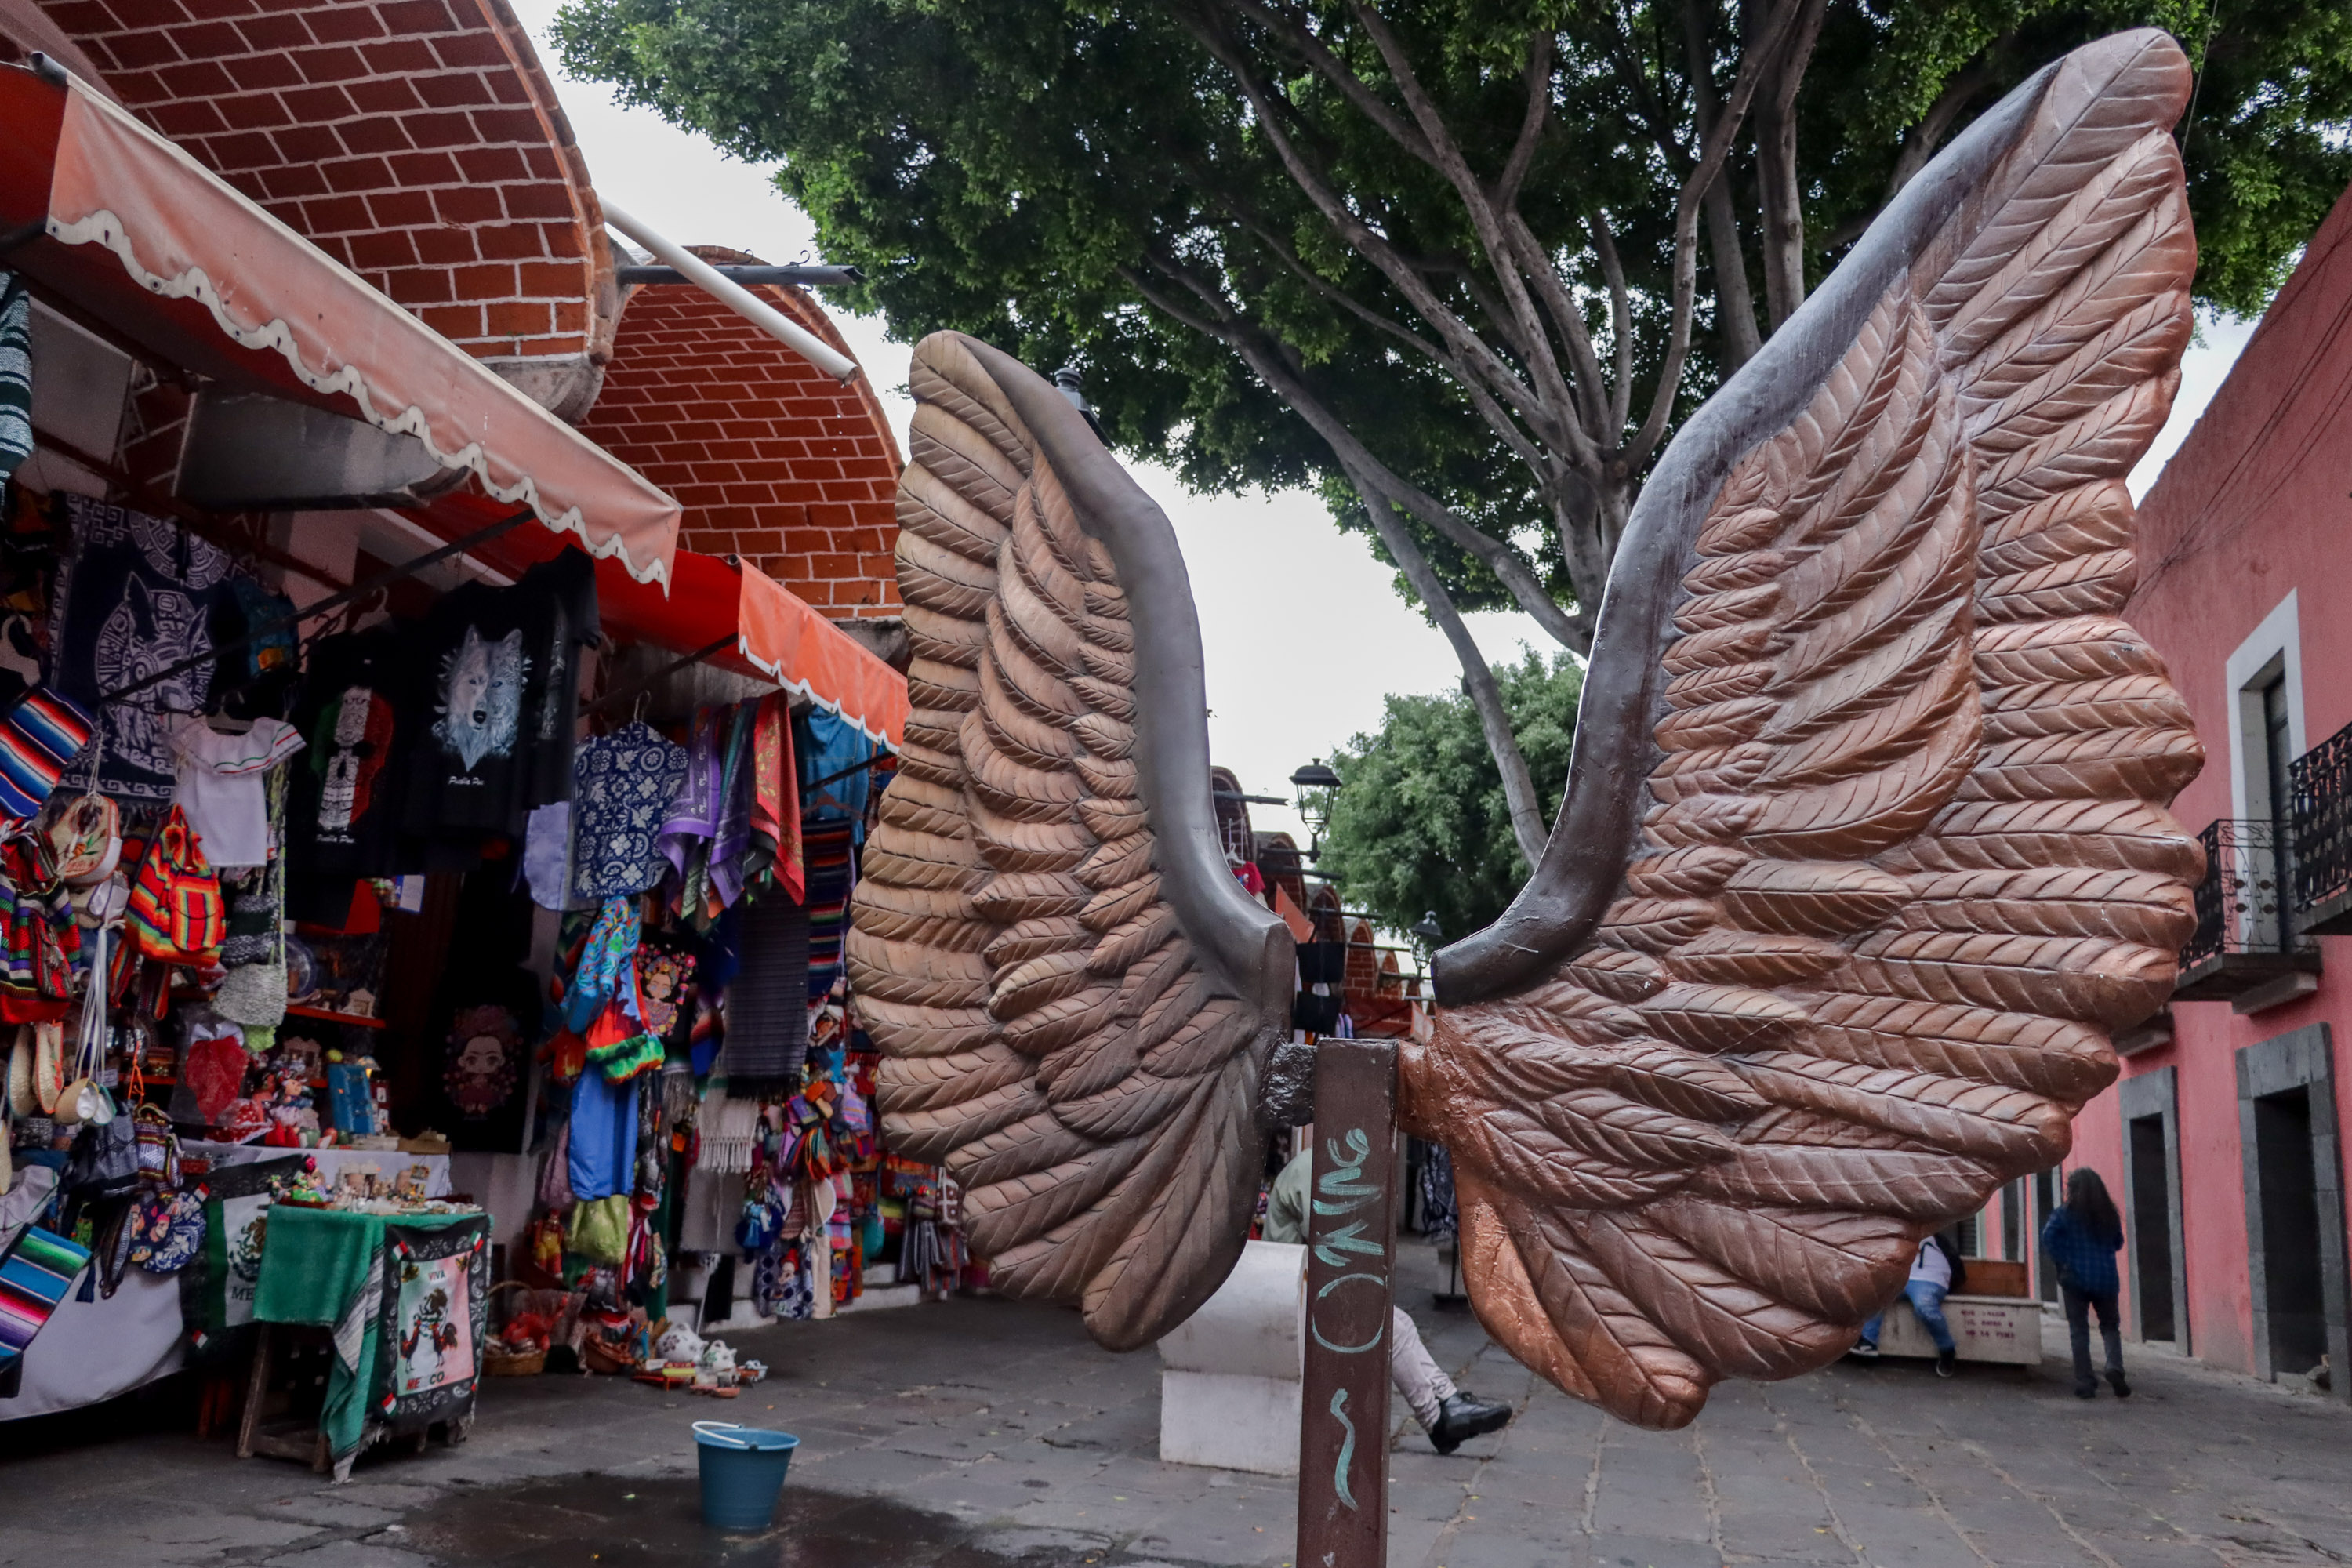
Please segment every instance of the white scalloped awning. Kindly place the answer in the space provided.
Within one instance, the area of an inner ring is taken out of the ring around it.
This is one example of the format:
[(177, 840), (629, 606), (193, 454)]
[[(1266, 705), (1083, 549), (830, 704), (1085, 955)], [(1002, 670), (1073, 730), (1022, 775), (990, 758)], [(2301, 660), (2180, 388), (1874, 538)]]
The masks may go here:
[(529, 508), (551, 531), (573, 536), (593, 554), (617, 562), (634, 580), (667, 589), (681, 507), (666, 493), (575, 431), (124, 111), (74, 79), (61, 84), (17, 68), (0, 68), (0, 267), (18, 268), (94, 319), (175, 364), (231, 384), (298, 397), (418, 438), (445, 468), (469, 470), (488, 497)]

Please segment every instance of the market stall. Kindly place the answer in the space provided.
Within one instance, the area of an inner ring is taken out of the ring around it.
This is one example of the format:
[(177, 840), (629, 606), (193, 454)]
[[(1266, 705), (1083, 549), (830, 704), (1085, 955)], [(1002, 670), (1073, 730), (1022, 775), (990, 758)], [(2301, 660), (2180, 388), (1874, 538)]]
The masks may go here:
[[(75, 80), (0, 67), (0, 219), (15, 235), (0, 299), (0, 1055), (8, 1070), (1, 1152), (0, 1421), (79, 1406), (184, 1370), (253, 1417), (269, 1380), (258, 1331), (333, 1347), (316, 1428), (340, 1473), (373, 1436), (463, 1431), (480, 1375), (530, 1363), (556, 1338), (589, 1366), (661, 1376), (707, 1361), (697, 1322), (829, 1316), (881, 1277), (936, 1292), (965, 1278), (952, 1183), (879, 1145), (872, 1052), (841, 959), (844, 911), (908, 710), (904, 679), (751, 565), (677, 549), (677, 503)], [(175, 420), (182, 449), (169, 471), (141, 471), (123, 440), (86, 444), (90, 377), (4, 372), (37, 310), (123, 361), (113, 427)], [(490, 1321), (496, 1280), (530, 1286), (545, 1309)]]

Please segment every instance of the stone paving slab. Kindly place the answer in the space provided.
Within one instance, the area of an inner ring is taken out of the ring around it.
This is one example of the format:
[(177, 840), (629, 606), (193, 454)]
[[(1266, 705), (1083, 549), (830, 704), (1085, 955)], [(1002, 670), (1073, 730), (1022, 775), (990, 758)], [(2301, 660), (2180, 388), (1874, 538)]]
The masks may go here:
[[(772, 1368), (772, 1381), (725, 1405), (602, 1378), (490, 1379), (471, 1441), (458, 1448), (369, 1456), (341, 1489), (281, 1461), (236, 1461), (225, 1441), (194, 1442), (182, 1393), (0, 1428), (0, 1568), (454, 1568), (594, 1563), (751, 1563), (788, 1568), (1291, 1568), (1293, 1495), (1286, 1480), (1159, 1463), (1156, 1359), (1112, 1356), (1086, 1342), (1072, 1312), (978, 1299), (751, 1332), (732, 1342)], [(2352, 1411), (2323, 1398), (2131, 1349), (2136, 1398), (2076, 1401), (2065, 1368), (1973, 1368), (1939, 1381), (1924, 1363), (1847, 1363), (1787, 1384), (1727, 1384), (1692, 1427), (1666, 1435), (1632, 1430), (1562, 1396), (1501, 1355), (1466, 1312), (1436, 1310), (1428, 1253), (1408, 1247), (1406, 1298), (1438, 1360), (1471, 1388), (1518, 1406), (1513, 1426), (1444, 1458), (1404, 1419), (1391, 1447), (1392, 1568), (1726, 1568), (1731, 1564), (1941, 1568), (2158, 1568), (2352, 1563)], [(700, 1417), (782, 1426), (802, 1436), (782, 1524), (764, 1538), (712, 1537), (694, 1523), (690, 1422)]]

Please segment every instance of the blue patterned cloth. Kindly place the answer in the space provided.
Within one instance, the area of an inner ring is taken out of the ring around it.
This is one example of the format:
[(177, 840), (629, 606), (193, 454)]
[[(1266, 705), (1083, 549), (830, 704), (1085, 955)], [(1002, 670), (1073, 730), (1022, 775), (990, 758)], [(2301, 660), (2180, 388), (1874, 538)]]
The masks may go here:
[(583, 899), (601, 900), (640, 893), (655, 886), (667, 864), (657, 848), (658, 837), (688, 769), (688, 752), (641, 722), (633, 722), (582, 746), (574, 761), (573, 846), (575, 893)]
[(2096, 1237), (2068, 1209), (2062, 1206), (2049, 1217), (2042, 1229), (2041, 1242), (2057, 1265), (2060, 1279), (2087, 1296), (2113, 1295), (2118, 1291), (2120, 1282), (2116, 1255), (2124, 1243), (2120, 1233), (2111, 1240)]

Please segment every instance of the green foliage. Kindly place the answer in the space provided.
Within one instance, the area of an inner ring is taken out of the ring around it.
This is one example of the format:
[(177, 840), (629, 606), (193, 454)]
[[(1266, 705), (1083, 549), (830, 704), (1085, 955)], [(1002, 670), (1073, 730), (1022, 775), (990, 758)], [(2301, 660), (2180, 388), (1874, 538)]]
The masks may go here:
[[(872, 279), (849, 303), (883, 311), (901, 339), (958, 327), (1047, 368), (1076, 359), (1118, 446), (1171, 464), (1196, 489), (1317, 484), (1344, 528), (1367, 526), (1327, 447), (1223, 345), (1145, 303), (1144, 281), (1172, 307), (1207, 310), (1176, 277), (1193, 279), (1275, 342), (1312, 389), (1381, 459), (1490, 535), (1519, 542), (1563, 604), (1596, 587), (1571, 580), (1560, 531), (1575, 487), (1557, 471), (1558, 434), (1527, 431), (1553, 472), (1511, 450), (1457, 382), (1397, 334), (1433, 335), (1402, 294), (1341, 237), (1285, 170), (1236, 82), (1202, 41), (1219, 30), (1278, 79), (1293, 130), (1358, 215), (1429, 269), (1448, 307), (1494, 340), (1496, 277), (1454, 191), (1332, 86), (1218, 0), (572, 0), (554, 29), (563, 63), (751, 161), (780, 163), (779, 187), (813, 216), (827, 259), (863, 266)], [(2065, 48), (2126, 26), (2168, 26), (2207, 63), (2187, 142), (2204, 305), (2257, 312), (2352, 173), (2352, 6), (2293, 0), (1832, 0), (1796, 110), (1811, 278), (1819, 280), (1883, 202), (1906, 142), (1948, 89), (1961, 94), (1942, 139)], [(1653, 386), (1667, 327), (1675, 190), (1690, 161), (1693, 79), (1679, 5), (1584, 0), (1424, 0), (1382, 6), (1473, 168), (1487, 178), (1503, 164), (1526, 108), (1520, 68), (1536, 29), (1554, 29), (1554, 107), (1517, 209), (1572, 288), (1605, 356), (1612, 330), (1591, 218), (1607, 215), (1629, 283), (1635, 386)], [(1393, 100), (1397, 85), (1342, 4), (1292, 5), (1377, 92)], [(1421, 533), (1462, 610), (1507, 606), (1510, 598), (1475, 556)], [(1685, 413), (1720, 380), (1711, 264), (1702, 245), (1700, 331), (1675, 408)], [(1729, 169), (1751, 269), (1760, 279), (1754, 145), (1743, 135)], [(1738, 68), (1739, 8), (1710, 4), (1713, 92), (1726, 93)]]
[[(2189, 112), (2175, 138), (2181, 141), (2200, 255), (2195, 297), (2205, 309), (2250, 317), (2262, 313), (2352, 174), (2352, 5), (2291, 0), (1938, 0), (1933, 4), (1832, 5), (1801, 104), (1800, 165), (1821, 182), (1806, 215), (1815, 235), (1851, 237), (1884, 198), (1887, 153), (1956, 80), (1978, 83), (1956, 130), (2045, 63), (2086, 42), (2129, 27), (2159, 26), (2179, 39), (2200, 74)], [(1818, 261), (1825, 267), (1843, 247), (1827, 244)]]
[[(1486, 747), (1476, 711), (1464, 695), (1390, 696), (1379, 731), (1357, 735), (1330, 763), (1340, 777), (1319, 867), (1339, 883), (1347, 908), (1364, 910), (1387, 930), (1406, 931), (1433, 909), (1448, 942), (1484, 927), (1498, 917), (1528, 875), (1512, 830), (1497, 765)], [(1540, 798), (1549, 806), (1564, 791), (1581, 682), (1581, 667), (1565, 654), (1546, 661), (1530, 650), (1520, 663), (1495, 668), (1509, 714)]]

